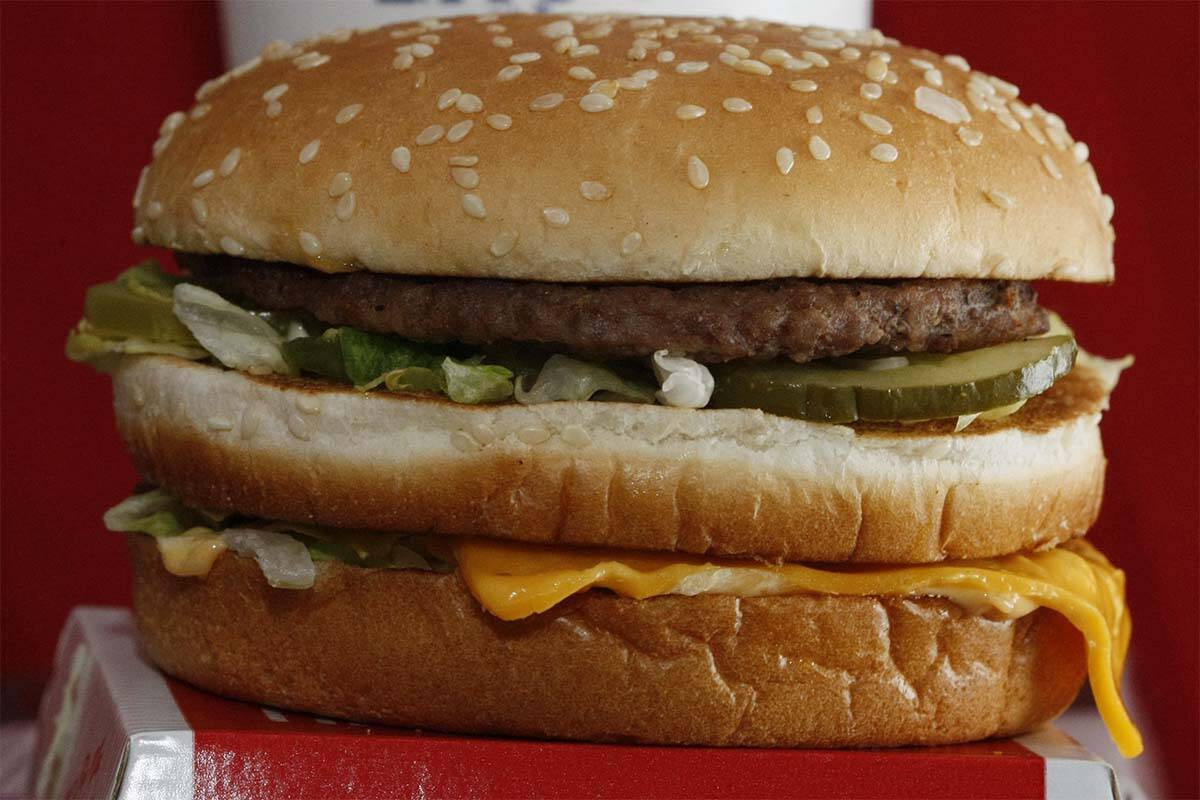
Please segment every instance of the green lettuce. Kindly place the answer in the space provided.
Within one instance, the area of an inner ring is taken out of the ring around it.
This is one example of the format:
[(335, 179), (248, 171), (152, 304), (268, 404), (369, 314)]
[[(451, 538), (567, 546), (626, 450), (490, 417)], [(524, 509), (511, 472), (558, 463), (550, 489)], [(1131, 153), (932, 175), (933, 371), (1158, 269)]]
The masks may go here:
[(260, 318), (226, 300), (216, 293), (194, 284), (180, 283), (173, 290), (175, 314), (204, 348), (226, 367), (256, 374), (276, 373), (288, 374), (292, 371), (280, 350), (285, 337), (265, 319)]
[(108, 530), (116, 532), (135, 532), (148, 534), (157, 537), (174, 536), (196, 527), (211, 527), (219, 524), (225, 519), (224, 515), (192, 509), (184, 505), (171, 494), (161, 489), (156, 489), (148, 492), (133, 495), (105, 512), (103, 519)]
[(588, 401), (598, 394), (602, 394), (602, 399), (620, 399), (628, 402), (645, 403), (655, 403), (655, 389), (639, 382), (624, 379), (610, 368), (560, 355), (553, 355), (545, 363), (530, 389), (526, 391), (520, 382), (515, 388), (516, 401), (523, 404), (536, 404), (558, 401)]

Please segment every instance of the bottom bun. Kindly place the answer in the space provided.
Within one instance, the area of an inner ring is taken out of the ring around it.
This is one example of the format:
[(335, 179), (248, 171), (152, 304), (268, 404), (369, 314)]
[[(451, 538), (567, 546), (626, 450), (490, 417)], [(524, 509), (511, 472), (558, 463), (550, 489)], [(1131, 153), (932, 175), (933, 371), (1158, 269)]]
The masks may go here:
[(447, 731), (588, 740), (678, 744), (839, 747), (947, 744), (1021, 733), (1055, 717), (1073, 700), (1085, 676), (1084, 640), (1062, 616), (1045, 608), (1014, 621), (969, 615), (948, 601), (820, 596), (749, 598), (710, 595), (632, 600), (598, 591), (584, 593), (539, 616), (505, 623), (484, 612), (456, 574), (366, 569), (322, 561), (312, 590), (270, 589), (253, 559), (225, 552), (205, 579), (175, 577), (164, 569), (153, 538), (131, 534), (137, 620), (146, 651), (165, 671), (199, 687), (272, 706), (358, 720)]

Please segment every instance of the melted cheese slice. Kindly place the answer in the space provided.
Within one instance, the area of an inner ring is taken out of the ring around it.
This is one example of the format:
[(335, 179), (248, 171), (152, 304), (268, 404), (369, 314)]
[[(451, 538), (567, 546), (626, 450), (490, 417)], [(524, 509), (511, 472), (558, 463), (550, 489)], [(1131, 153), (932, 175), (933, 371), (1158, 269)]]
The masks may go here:
[(207, 576), (217, 558), (227, 549), (221, 534), (206, 528), (196, 527), (175, 536), (156, 537), (156, 541), (164, 567), (171, 574), (183, 577), (202, 577)]
[(487, 611), (504, 620), (514, 620), (547, 610), (574, 594), (599, 587), (636, 600), (668, 594), (694, 595), (704, 593), (761, 596), (811, 593), (855, 596), (944, 597), (976, 613), (992, 613), (1013, 619), (1043, 606), (1064, 615), (1083, 635), (1087, 643), (1089, 678), (1099, 711), (1122, 754), (1130, 758), (1142, 752), (1142, 740), (1122, 701), (1118, 688), (1131, 631), (1131, 622), (1125, 605), (1124, 574), (1087, 543), (1078, 540), (1044, 552), (987, 559), (912, 566), (836, 565), (817, 568), (796, 564), (766, 565), (752, 562), (584, 548), (563, 548), (470, 538), (454, 545), (460, 571), (469, 589)]

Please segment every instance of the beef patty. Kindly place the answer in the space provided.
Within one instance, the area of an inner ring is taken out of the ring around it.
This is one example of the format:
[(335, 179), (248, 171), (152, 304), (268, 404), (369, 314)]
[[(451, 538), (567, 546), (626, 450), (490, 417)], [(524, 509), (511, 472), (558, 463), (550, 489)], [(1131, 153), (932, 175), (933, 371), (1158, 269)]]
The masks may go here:
[(459, 342), (474, 346), (533, 345), (590, 358), (644, 357), (664, 347), (706, 363), (784, 357), (800, 362), (855, 353), (952, 352), (1018, 339), (1046, 331), (1047, 313), (1038, 306), (1034, 289), (1026, 282), (975, 280), (838, 281), (791, 279), (719, 284), (571, 284), (504, 280), (413, 277), (362, 272), (332, 275), (293, 265), (178, 253), (177, 258), (198, 283), (257, 309), (307, 311), (324, 323), (394, 334), (420, 342)]

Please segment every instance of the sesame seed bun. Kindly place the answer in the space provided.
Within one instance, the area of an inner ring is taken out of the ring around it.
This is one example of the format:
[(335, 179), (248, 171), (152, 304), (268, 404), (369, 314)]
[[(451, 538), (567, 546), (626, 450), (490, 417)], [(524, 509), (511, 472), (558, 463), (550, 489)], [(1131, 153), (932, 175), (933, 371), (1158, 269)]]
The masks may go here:
[(676, 744), (837, 747), (955, 743), (1024, 732), (1056, 716), (1073, 700), (1085, 675), (1085, 645), (1063, 616), (1043, 608), (1017, 620), (998, 621), (966, 614), (948, 601), (822, 596), (754, 598), (709, 595), (632, 600), (593, 590), (525, 621), (501, 623), (481, 609), (457, 575), (357, 568), (329, 562), (320, 563), (315, 587), (301, 591), (271, 589), (252, 558), (223, 553), (205, 579), (175, 577), (166, 571), (150, 536), (130, 535), (135, 609), (141, 638), (151, 658), (170, 674), (206, 689), (268, 705), (354, 719), (449, 731)]
[(1016, 86), (969, 69), (964, 60), (898, 44), (876, 31), (849, 33), (758, 23), (532, 16), (458, 19), (340, 33), (290, 47), (276, 42), (255, 60), (201, 87), (194, 108), (167, 117), (135, 197), (135, 239), (180, 250), (296, 263), (322, 270), (565, 281), (736, 281), (787, 276), (841, 278), (951, 277), (1106, 281), (1112, 279), (1112, 201), (1100, 191), (1083, 143), (1073, 141), (1059, 117), (1018, 99)]
[(429, 396), (362, 392), (327, 382), (254, 376), (163, 356), (125, 357), (113, 373), (117, 424), (141, 472), (191, 505), (278, 519), (347, 527), (762, 557), (781, 560), (915, 563), (998, 555), (1052, 544), (1086, 532), (1098, 513), (1105, 465), (1098, 424), (1116, 377), (1108, 363), (1082, 358), (1074, 371), (1012, 416), (953, 433), (953, 420), (906, 425), (833, 425), (783, 418), (751, 409), (691, 409), (599, 402), (465, 406)]

